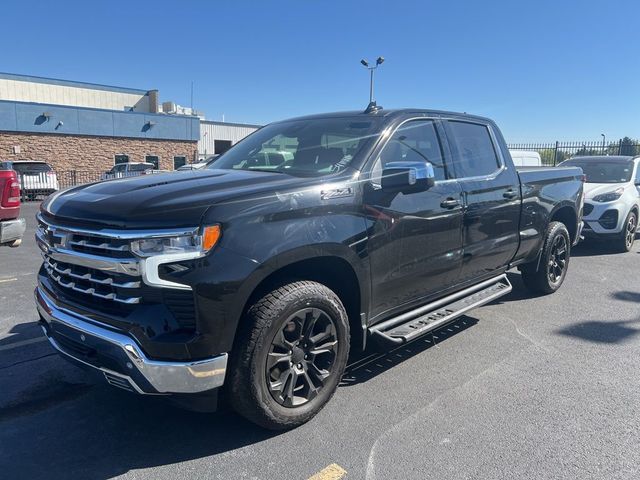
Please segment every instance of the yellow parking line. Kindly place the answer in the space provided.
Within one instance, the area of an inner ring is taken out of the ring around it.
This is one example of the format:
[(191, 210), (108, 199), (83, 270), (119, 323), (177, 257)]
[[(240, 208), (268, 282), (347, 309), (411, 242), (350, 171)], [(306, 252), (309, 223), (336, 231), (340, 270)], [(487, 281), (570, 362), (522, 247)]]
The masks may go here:
[(11, 277), (13, 278), (0, 279), (0, 283), (10, 282), (13, 281), (17, 281), (17, 278), (15, 277)]
[(337, 464), (334, 463), (329, 465), (309, 478), (308, 480), (338, 480), (343, 478), (348, 472)]

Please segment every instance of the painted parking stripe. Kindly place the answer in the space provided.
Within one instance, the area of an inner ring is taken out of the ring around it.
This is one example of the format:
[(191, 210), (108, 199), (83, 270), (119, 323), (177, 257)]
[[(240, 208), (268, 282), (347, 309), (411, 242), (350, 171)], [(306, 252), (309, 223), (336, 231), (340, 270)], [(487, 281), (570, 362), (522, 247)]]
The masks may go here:
[(45, 337), (39, 337), (30, 339), (11, 343), (6, 345), (0, 346), (0, 351), (4, 351), (9, 350), (23, 346), (31, 344), (43, 342), (48, 339)]
[(15, 277), (10, 278), (0, 279), (0, 283), (5, 283), (15, 281), (17, 281), (17, 278)]
[(308, 479), (309, 480), (339, 480), (343, 478), (348, 472), (337, 464), (334, 463), (329, 465)]

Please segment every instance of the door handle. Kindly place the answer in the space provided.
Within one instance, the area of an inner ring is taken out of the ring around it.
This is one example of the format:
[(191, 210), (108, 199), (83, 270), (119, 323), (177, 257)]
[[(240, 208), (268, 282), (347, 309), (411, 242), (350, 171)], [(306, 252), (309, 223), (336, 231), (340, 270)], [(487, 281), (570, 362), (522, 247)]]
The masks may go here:
[(451, 209), (455, 208), (459, 206), (460, 206), (460, 200), (453, 198), (447, 198), (446, 200), (442, 201), (440, 205), (441, 205), (442, 208)]
[(503, 197), (509, 199), (515, 198), (519, 194), (513, 189), (511, 188), (509, 189), (503, 193)]

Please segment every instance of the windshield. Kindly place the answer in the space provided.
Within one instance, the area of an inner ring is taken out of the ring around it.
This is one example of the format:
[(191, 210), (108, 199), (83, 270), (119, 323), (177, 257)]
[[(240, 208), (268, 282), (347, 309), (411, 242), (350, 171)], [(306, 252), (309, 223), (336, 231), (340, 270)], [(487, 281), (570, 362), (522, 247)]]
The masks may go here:
[(586, 176), (586, 183), (624, 183), (630, 181), (633, 170), (633, 162), (629, 160), (621, 161), (606, 160), (606, 159), (596, 161), (590, 160), (582, 160), (576, 159), (563, 162), (561, 166), (576, 166), (581, 168)]
[(284, 173), (299, 176), (321, 176), (339, 172), (347, 168), (358, 154), (377, 137), (381, 119), (377, 118), (358, 119), (354, 118), (321, 118), (284, 122), (269, 125), (259, 130), (236, 145), (208, 165), (208, 169), (233, 169), (266, 171)]

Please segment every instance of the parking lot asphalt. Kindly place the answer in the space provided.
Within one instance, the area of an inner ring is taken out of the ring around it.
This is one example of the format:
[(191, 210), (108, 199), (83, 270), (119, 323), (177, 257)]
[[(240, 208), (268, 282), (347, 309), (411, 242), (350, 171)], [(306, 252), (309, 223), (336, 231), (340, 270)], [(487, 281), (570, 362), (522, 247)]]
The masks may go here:
[(439, 479), (548, 478), (631, 479), (640, 477), (640, 274), (640, 241), (628, 254), (609, 254), (602, 246), (585, 244), (575, 248), (566, 282), (556, 295), (537, 297), (525, 291), (517, 271), (509, 275), (515, 289), (507, 296), (475, 311), (427, 337), (384, 354), (371, 353), (351, 364), (333, 400), (312, 422), (284, 434), (264, 431), (226, 410), (212, 415), (183, 411), (159, 398), (139, 397), (93, 382), (93, 377), (56, 356), (39, 331), (32, 293), (40, 258), (33, 240), (35, 204), (24, 205), (23, 214), (28, 220), (28, 235), (19, 249), (0, 249), (0, 478), (135, 478), (306, 479), (321, 471), (315, 478), (382, 479)]

